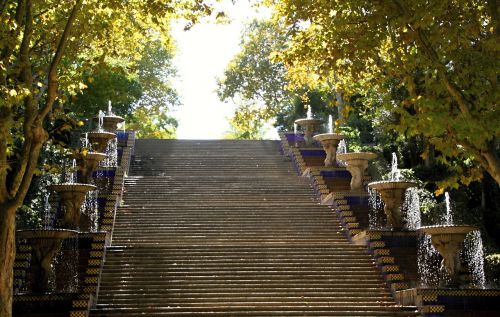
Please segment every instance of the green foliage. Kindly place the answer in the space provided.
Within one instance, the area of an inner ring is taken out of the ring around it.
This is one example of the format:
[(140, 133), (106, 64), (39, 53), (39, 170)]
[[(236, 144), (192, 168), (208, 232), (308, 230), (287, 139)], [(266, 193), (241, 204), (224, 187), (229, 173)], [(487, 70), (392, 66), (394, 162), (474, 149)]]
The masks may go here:
[[(285, 40), (284, 30), (277, 24), (267, 21), (255, 20), (248, 25), (243, 34), (240, 45), (241, 50), (228, 65), (222, 78), (217, 80), (218, 88), (217, 92), (221, 101), (232, 100), (239, 106), (230, 122), (233, 132), (230, 133), (231, 137), (241, 138), (258, 138), (262, 136), (262, 129), (264, 122), (270, 120), (290, 102), (292, 94), (286, 89), (287, 83), (285, 69), (283, 63), (276, 63), (272, 61), (272, 54), (275, 50), (283, 49)], [(249, 119), (253, 122), (245, 122)]]
[(175, 129), (177, 126), (177, 121), (169, 115), (161, 105), (153, 105), (151, 106), (138, 107), (133, 113), (133, 114), (127, 117), (127, 129), (133, 130), (137, 131), (137, 138), (160, 138), (162, 139), (175, 138)]
[(18, 210), (16, 214), (16, 228), (20, 230), (25, 229), (29, 229), (41, 227), (42, 223), (41, 214), (39, 211), (33, 209), (26, 205), (22, 205)]
[[(338, 0), (326, 2), (294, 0), (272, 1), (276, 10), (276, 17), (290, 32), (291, 37), (285, 50), (278, 57), (287, 65), (289, 77), (294, 85), (301, 87), (307, 82), (311, 87), (325, 85), (334, 77), (337, 89), (345, 94), (347, 100), (358, 93), (364, 97), (363, 103), (370, 107), (388, 112), (395, 120), (387, 127), (407, 137), (421, 138), (436, 149), (436, 156), (440, 162), (454, 169), (453, 178), (441, 183), (442, 188), (468, 183), (481, 177), (481, 167), (500, 183), (500, 166), (498, 140), (500, 133), (500, 109), (496, 106), (499, 95), (497, 80), (500, 63), (498, 57), (499, 21), (498, 8), (495, 1), (488, 1), (488, 5), (480, 1), (389, 1), (375, 2)], [(456, 158), (463, 162), (468, 164), (457, 164)]]
[(494, 254), (490, 254), (485, 257), (485, 273), (487, 277), (487, 280), (491, 282), (493, 284), (499, 285), (500, 283), (500, 253), (492, 253)]
[(104, 64), (93, 73), (88, 74), (85, 82), (86, 88), (73, 98), (73, 102), (67, 107), (73, 111), (82, 119), (96, 116), (99, 110), (106, 111), (109, 100), (112, 104), (113, 113), (126, 118), (126, 127), (137, 132), (137, 138), (175, 138), (176, 120), (169, 115), (170, 109), (180, 104), (178, 95), (171, 83), (172, 77), (176, 75), (172, 62), (173, 55), (172, 48), (162, 46), (158, 43), (150, 43), (144, 49), (141, 59), (131, 68), (122, 68), (123, 63), (118, 60), (110, 61), (117, 65)]
[(67, 108), (74, 112), (82, 118), (91, 118), (97, 115), (100, 110), (106, 111), (108, 105), (108, 101), (112, 101), (113, 113), (123, 116), (131, 112), (132, 108), (134, 102), (141, 97), (143, 93), (142, 88), (139, 82), (125, 70), (118, 67), (113, 67), (109, 65), (102, 65), (96, 72), (88, 75), (85, 81), (86, 88), (71, 99), (75, 100), (69, 104)]

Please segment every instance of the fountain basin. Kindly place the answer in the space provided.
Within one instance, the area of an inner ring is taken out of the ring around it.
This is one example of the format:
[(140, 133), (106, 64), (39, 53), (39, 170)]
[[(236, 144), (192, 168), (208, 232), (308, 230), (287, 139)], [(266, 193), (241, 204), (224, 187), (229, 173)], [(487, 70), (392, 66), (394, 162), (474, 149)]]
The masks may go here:
[(314, 135), (314, 140), (319, 141), (321, 144), (326, 154), (326, 157), (324, 163), (326, 167), (333, 167), (337, 166), (336, 160), (337, 152), (337, 148), (340, 141), (346, 137), (342, 134), (332, 133), (325, 133), (323, 134)]
[(105, 153), (95, 152), (88, 152), (85, 154), (78, 154), (76, 157), (78, 161), (79, 168), (81, 172), (81, 181), (84, 183), (89, 183), (90, 177), (100, 162), (105, 159), (107, 155)]
[(16, 234), (19, 238), (28, 240), (28, 242), (31, 246), (35, 257), (32, 260), (32, 267), (35, 274), (34, 281), (32, 288), (33, 292), (38, 293), (43, 293), (53, 291), (50, 282), (53, 279), (55, 275), (52, 264), (54, 258), (60, 250), (63, 239), (79, 234), (77, 231), (64, 229), (31, 229), (29, 230), (18, 230)]
[(423, 232), (432, 236), (435, 235), (464, 235), (464, 237), (470, 232), (478, 229), (477, 227), (468, 225), (435, 225), (433, 226), (423, 226), (417, 229), (417, 231)]
[(403, 227), (401, 211), (400, 209), (404, 200), (405, 193), (406, 189), (417, 186), (417, 183), (410, 181), (378, 181), (376, 182), (372, 182), (368, 184), (368, 187), (376, 190), (380, 195), (384, 203), (384, 213), (386, 214), (388, 226), (394, 229), (402, 229)]
[(422, 232), (431, 236), (431, 242), (434, 247), (442, 257), (441, 266), (441, 270), (445, 271), (451, 278), (449, 285), (454, 286), (460, 284), (459, 275), (461, 266), (460, 255), (460, 247), (468, 233), (478, 229), (477, 227), (468, 225), (437, 225), (433, 226), (425, 226), (417, 229), (418, 232)]
[(123, 117), (115, 115), (108, 115), (110, 114), (103, 116), (103, 129), (106, 131), (112, 132), (116, 132), (119, 123), (121, 123), (125, 121), (125, 119)]
[(23, 230), (17, 230), (16, 234), (19, 238), (24, 239), (30, 240), (39, 239), (47, 239), (45, 240), (54, 239), (64, 239), (78, 234), (78, 231), (66, 229), (27, 229)]
[(310, 146), (311, 145), (313, 140), (312, 136), (314, 132), (317, 128), (323, 121), (319, 119), (307, 118), (301, 118), (303, 119), (299, 119), (295, 120), (295, 123), (300, 126), (301, 126), (304, 132), (304, 137), (306, 145), (306, 146)]
[(89, 132), (85, 134), (82, 134), (82, 137), (86, 135), (89, 141), (92, 145), (92, 149), (96, 152), (105, 152), (108, 143), (111, 139), (116, 138), (116, 134), (114, 133), (102, 131), (92, 131), (94, 132)]
[(377, 182), (372, 182), (368, 184), (369, 187), (375, 189), (380, 192), (386, 190), (398, 189), (402, 189), (406, 190), (407, 188), (416, 187), (417, 183), (410, 181), (375, 181)]
[(336, 155), (338, 159), (346, 162), (346, 168), (351, 174), (351, 183), (350, 181), (351, 190), (355, 191), (363, 189), (363, 176), (365, 172), (368, 167), (368, 161), (374, 159), (377, 155), (371, 152), (352, 152), (350, 153), (340, 153)]
[(91, 191), (96, 189), (96, 186), (90, 184), (76, 183), (64, 183), (60, 184), (49, 185), (47, 188), (56, 192), (57, 192), (61, 200), (62, 205), (65, 207), (64, 219), (63, 220), (65, 225), (70, 228), (76, 228), (79, 226), (80, 218), (81, 214), (80, 209), (85, 199), (87, 192)]

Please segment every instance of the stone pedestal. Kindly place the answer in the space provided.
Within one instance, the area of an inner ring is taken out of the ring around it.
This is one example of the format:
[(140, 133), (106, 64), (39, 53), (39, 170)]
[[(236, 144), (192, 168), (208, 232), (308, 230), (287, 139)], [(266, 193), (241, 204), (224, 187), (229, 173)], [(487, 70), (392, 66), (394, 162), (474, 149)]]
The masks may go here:
[(322, 120), (309, 118), (306, 118), (302, 119), (298, 119), (294, 122), (298, 125), (301, 126), (304, 132), (304, 138), (306, 146), (308, 146), (312, 145), (313, 138), (312, 138), (314, 133), (317, 129), (319, 125), (323, 122)]
[(369, 187), (376, 190), (380, 195), (384, 203), (384, 212), (387, 218), (387, 223), (390, 228), (397, 230), (403, 229), (402, 217), (400, 209), (404, 200), (405, 192), (407, 188), (414, 187), (418, 184), (408, 181), (381, 181), (368, 184), (368, 188)]
[(326, 133), (324, 134), (314, 135), (314, 139), (320, 142), (326, 154), (326, 157), (324, 163), (326, 167), (337, 167), (336, 159), (337, 153), (337, 148), (339, 143), (345, 136), (340, 134), (334, 133)]
[(363, 190), (363, 177), (368, 166), (368, 161), (375, 158), (376, 154), (369, 152), (353, 152), (351, 153), (341, 153), (337, 155), (338, 159), (346, 162), (347, 165), (346, 168), (351, 174), (351, 180), (350, 187), (351, 185), (351, 190), (355, 191), (359, 190)]

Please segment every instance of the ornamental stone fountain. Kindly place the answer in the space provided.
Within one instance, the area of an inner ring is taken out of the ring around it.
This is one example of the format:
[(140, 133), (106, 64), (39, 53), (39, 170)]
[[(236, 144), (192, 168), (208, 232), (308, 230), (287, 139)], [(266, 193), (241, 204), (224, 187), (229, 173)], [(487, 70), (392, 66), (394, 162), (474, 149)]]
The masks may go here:
[(331, 115), (329, 118), (329, 133), (320, 134), (313, 136), (314, 140), (319, 141), (321, 144), (326, 154), (326, 157), (323, 164), (327, 167), (333, 167), (337, 166), (336, 158), (337, 154), (337, 148), (341, 140), (345, 138), (345, 136), (337, 133), (333, 133), (333, 120)]
[(319, 126), (323, 121), (322, 120), (313, 118), (311, 108), (309, 105), (307, 114), (307, 118), (304, 118), (295, 120), (295, 124), (301, 126), (304, 131), (304, 138), (306, 146), (310, 146), (312, 143), (313, 139), (312, 137), (314, 132)]
[(403, 224), (402, 220), (401, 209), (404, 199), (406, 190), (412, 187), (416, 187), (417, 183), (410, 181), (399, 181), (400, 173), (397, 166), (397, 159), (395, 153), (393, 153), (393, 157), (391, 171), (391, 180), (372, 182), (368, 184), (368, 187), (375, 190), (379, 193), (381, 198), (384, 203), (384, 210), (387, 220), (387, 225), (394, 230), (399, 230), (403, 229)]
[(90, 183), (90, 178), (93, 172), (97, 167), (99, 163), (106, 158), (106, 154), (97, 152), (83, 152), (85, 153), (80, 153), (76, 155), (77, 163), (79, 167), (80, 175), (80, 179), (82, 183)]
[(57, 192), (60, 198), (62, 204), (65, 208), (63, 220), (63, 226), (70, 228), (78, 228), (80, 221), (81, 213), (80, 209), (86, 197), (87, 192), (96, 189), (96, 186), (90, 184), (78, 183), (62, 183), (60, 184), (54, 184), (47, 187), (50, 190)]
[(35, 257), (32, 260), (32, 268), (34, 272), (34, 282), (32, 286), (32, 291), (35, 293), (45, 293), (53, 290), (50, 281), (54, 279), (55, 275), (52, 263), (55, 256), (61, 248), (62, 242), (65, 238), (71, 237), (77, 235), (78, 231), (63, 229), (34, 229), (30, 230), (17, 230), (17, 236), (22, 239), (26, 239), (31, 246)]
[(118, 124), (124, 122), (125, 120), (123, 117), (113, 114), (112, 110), (111, 101), (109, 101), (108, 110), (106, 114), (102, 117), (102, 129), (104, 129), (104, 131), (112, 132), (116, 132), (117, 128), (118, 128)]
[(344, 139), (344, 135), (335, 133), (326, 133), (322, 134), (316, 135), (315, 134), (314, 139), (320, 142), (326, 154), (326, 157), (323, 164), (327, 167), (333, 167), (337, 166), (336, 160), (337, 154), (337, 148), (340, 141)]
[(88, 133), (85, 133), (83, 138), (81, 138), (82, 148), (75, 156), (80, 174), (81, 182), (86, 183), (90, 183), (90, 178), (93, 172), (97, 167), (100, 162), (104, 160), (108, 156), (104, 153), (98, 152), (94, 152), (88, 138)]
[(479, 229), (475, 227), (467, 225), (436, 225), (434, 226), (428, 226), (420, 227), (417, 231), (422, 232), (431, 236), (431, 242), (434, 247), (442, 257), (441, 265), (440, 269), (445, 272), (446, 272), (450, 279), (448, 286), (458, 286), (460, 283), (460, 277), (459, 275), (461, 266), (460, 253), (460, 248), (467, 234), (472, 231)]
[(96, 152), (102, 153), (105, 152), (108, 142), (112, 139), (116, 137), (116, 134), (114, 133), (102, 131), (91, 131), (93, 132), (89, 132), (82, 135), (87, 135), (88, 139), (92, 146), (92, 149)]
[(348, 153), (338, 153), (337, 156), (338, 159), (343, 161), (347, 164), (346, 168), (351, 174), (351, 180), (350, 185), (352, 191), (358, 191), (363, 190), (363, 176), (365, 172), (368, 167), (368, 161), (376, 158), (376, 154), (371, 152), (352, 152)]
[[(94, 131), (82, 134), (82, 137), (86, 138), (90, 144), (93, 151), (102, 153), (106, 150), (109, 140), (116, 138), (116, 134), (111, 132), (104, 131), (104, 120), (105, 116), (103, 112), (100, 110), (97, 118), (98, 120), (98, 127), (96, 131)], [(109, 124), (111, 125), (112, 122), (116, 122), (114, 118), (112, 118)], [(114, 131), (117, 129), (115, 127)], [(120, 121), (121, 122), (124, 120)]]
[(403, 226), (401, 211), (400, 209), (404, 201), (405, 193), (408, 188), (415, 187), (418, 185), (414, 182), (408, 181), (399, 181), (391, 180), (389, 181), (380, 181), (369, 183), (368, 187), (376, 190), (380, 195), (384, 203), (384, 212), (386, 216), (387, 220), (387, 225), (391, 228), (397, 230), (401, 230)]

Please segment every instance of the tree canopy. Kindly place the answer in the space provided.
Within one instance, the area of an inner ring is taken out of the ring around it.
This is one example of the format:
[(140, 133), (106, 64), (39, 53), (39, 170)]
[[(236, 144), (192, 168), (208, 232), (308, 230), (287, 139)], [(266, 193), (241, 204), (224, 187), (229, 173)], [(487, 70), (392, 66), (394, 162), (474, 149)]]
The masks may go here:
[(439, 160), (444, 163), (455, 163), (457, 157), (462, 163), (455, 164), (457, 179), (449, 181), (448, 185), (453, 186), (457, 180), (465, 184), (479, 178), (483, 168), (500, 184), (499, 136), (500, 132), (500, 110), (497, 106), (499, 94), (498, 86), (499, 60), (499, 9), (495, 0), (485, 1), (397, 0), (387, 1), (341, 0), (327, 1), (278, 0), (269, 2), (275, 5), (276, 12), (275, 19), (284, 24), (290, 35), (288, 48), (280, 52), (280, 59), (287, 65), (292, 83), (299, 85), (313, 81), (320, 86), (333, 79), (337, 88), (343, 92), (347, 99), (356, 94), (362, 94), (364, 103), (391, 113), (395, 116), (390, 127), (407, 136), (423, 136), (437, 151)]
[[(158, 42), (165, 47), (171, 46), (170, 22), (173, 18), (182, 17), (187, 19), (187, 28), (197, 21), (200, 16), (212, 13), (212, 7), (200, 0), (179, 0), (173, 1), (151, 0), (106, 1), (92, 0), (70, 0), (66, 1), (44, 0), (0, 0), (0, 316), (11, 317), (15, 223), (16, 210), (22, 204), (38, 166), (38, 161), (43, 145), (50, 136), (46, 129), (51, 126), (71, 99), (87, 87), (86, 81), (88, 74), (97, 74), (106, 65), (114, 65), (109, 61), (119, 61), (129, 74), (143, 60), (147, 45)], [(138, 76), (150, 76), (145, 73)]]
[(276, 51), (284, 49), (286, 38), (282, 28), (277, 24), (269, 20), (255, 20), (248, 24), (242, 35), (240, 44), (241, 50), (231, 61), (226, 68), (222, 78), (217, 79), (219, 97), (222, 101), (233, 100), (238, 107), (230, 121), (233, 132), (232, 136), (238, 138), (258, 138), (262, 136), (262, 129), (264, 122), (275, 117), (279, 111), (291, 101), (292, 94), (287, 89), (288, 82), (286, 78), (286, 70), (283, 63), (272, 61), (272, 54)]

